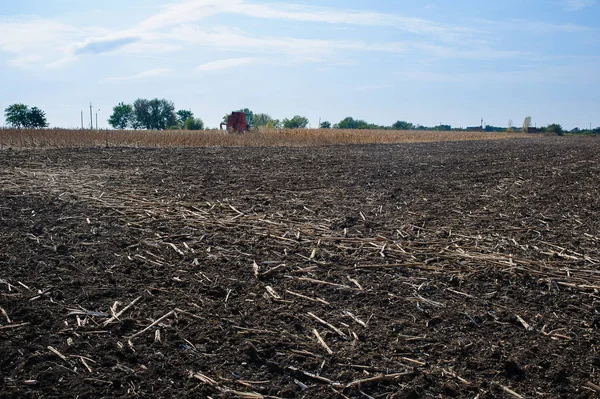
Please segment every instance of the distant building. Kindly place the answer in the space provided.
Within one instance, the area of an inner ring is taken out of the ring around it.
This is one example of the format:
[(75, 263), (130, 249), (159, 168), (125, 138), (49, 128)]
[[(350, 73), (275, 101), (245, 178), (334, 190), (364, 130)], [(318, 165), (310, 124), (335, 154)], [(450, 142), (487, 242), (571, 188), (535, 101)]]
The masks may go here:
[(541, 129), (540, 129), (536, 127), (529, 127), (527, 131), (527, 133), (542, 133)]

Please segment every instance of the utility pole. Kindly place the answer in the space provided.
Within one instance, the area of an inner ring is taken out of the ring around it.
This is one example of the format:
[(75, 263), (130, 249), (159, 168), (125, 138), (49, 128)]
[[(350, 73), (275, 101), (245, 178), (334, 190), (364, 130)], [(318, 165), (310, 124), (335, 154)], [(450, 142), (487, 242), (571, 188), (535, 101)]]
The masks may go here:
[(84, 127), (84, 122), (83, 109), (81, 112), (81, 128), (83, 131)]
[(92, 108), (93, 108), (91, 101), (90, 104), (90, 130), (93, 130), (94, 126), (93, 128), (93, 112)]

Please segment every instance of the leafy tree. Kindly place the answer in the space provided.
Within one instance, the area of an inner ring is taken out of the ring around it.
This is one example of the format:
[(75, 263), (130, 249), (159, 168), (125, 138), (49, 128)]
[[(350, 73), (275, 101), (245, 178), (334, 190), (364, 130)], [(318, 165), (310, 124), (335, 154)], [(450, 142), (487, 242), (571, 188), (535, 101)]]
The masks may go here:
[(17, 128), (44, 128), (48, 126), (48, 121), (47, 123), (45, 112), (37, 107), (30, 108), (26, 105), (22, 104), (13, 104), (5, 109), (5, 118), (7, 123), (11, 126)]
[(252, 117), (252, 125), (256, 127), (264, 127), (275, 128), (279, 127), (280, 123), (280, 121), (276, 119), (273, 119), (270, 115), (263, 113), (255, 113)]
[(22, 104), (14, 104), (9, 106), (5, 110), (5, 118), (8, 125), (15, 128), (27, 127), (28, 122), (29, 106)]
[(130, 127), (134, 127), (134, 110), (132, 105), (121, 102), (113, 108), (113, 114), (109, 117), (108, 122), (113, 128), (122, 130)]
[(175, 113), (175, 107), (173, 102), (163, 99), (156, 99), (151, 100), (143, 99), (137, 99), (133, 104), (136, 126), (142, 127), (149, 130), (164, 130), (169, 127), (177, 125), (177, 117)]
[(270, 129), (277, 128), (281, 128), (281, 123), (279, 120), (275, 119), (270, 121), (265, 125), (265, 127)]
[(301, 116), (297, 115), (292, 118), (293, 119), (289, 119), (285, 118), (282, 122), (284, 128), (289, 129), (306, 128), (309, 122), (308, 118)]
[(368, 123), (362, 120), (355, 120), (351, 117), (347, 117), (341, 121), (335, 126), (340, 129), (365, 129), (368, 127)]
[(179, 124), (181, 128), (185, 128), (185, 124), (188, 119), (190, 118), (194, 118), (194, 113), (190, 110), (178, 110), (176, 113), (178, 126)]
[(201, 120), (203, 119), (190, 117), (185, 120), (183, 127), (186, 130), (203, 130), (204, 128), (204, 122)]
[(38, 108), (34, 106), (29, 111), (27, 115), (27, 128), (44, 128), (48, 127), (48, 123), (46, 119), (45, 112)]
[(531, 117), (529, 116), (527, 116), (524, 120), (522, 127), (522, 132), (524, 133), (528, 133), (529, 129), (531, 126)]
[(411, 123), (404, 121), (397, 121), (390, 127), (395, 130), (410, 130), (414, 128), (414, 125)]
[(374, 124), (370, 124), (363, 120), (356, 120), (351, 117), (347, 117), (341, 121), (337, 124), (333, 126), (336, 129), (386, 129), (386, 127), (381, 126)]
[(331, 127), (331, 123), (328, 121), (323, 121), (322, 123), (321, 121), (320, 128), (323, 129), (330, 129)]
[(546, 131), (552, 133), (554, 133), (560, 136), (564, 135), (564, 132), (562, 126), (559, 124), (551, 124), (546, 127)]

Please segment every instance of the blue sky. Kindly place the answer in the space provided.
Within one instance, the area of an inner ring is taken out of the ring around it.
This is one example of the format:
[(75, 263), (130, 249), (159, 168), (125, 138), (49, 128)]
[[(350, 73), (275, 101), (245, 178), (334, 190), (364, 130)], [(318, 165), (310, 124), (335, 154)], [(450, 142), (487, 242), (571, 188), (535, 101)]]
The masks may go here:
[(272, 2), (254, 0), (107, 0), (91, 2), (76, 0), (0, 0), (0, 109), (17, 102), (43, 108), (52, 126), (79, 127), (81, 110), (85, 110), (87, 125), (90, 100), (98, 110), (100, 126), (105, 127), (113, 106), (122, 101), (131, 103), (137, 98), (166, 98), (175, 102), (177, 109), (190, 109), (210, 127), (216, 127), (225, 113), (245, 106), (279, 119), (299, 114), (309, 118), (314, 128), (321, 118), (335, 123), (348, 116), (387, 126), (400, 119), (428, 126), (442, 123), (460, 127), (478, 125), (481, 118), (491, 125), (506, 126), (509, 119), (518, 127), (529, 114), (537, 126), (560, 122), (565, 128), (600, 126), (600, 5), (594, 0), (434, 0), (414, 1), (340, 0)]

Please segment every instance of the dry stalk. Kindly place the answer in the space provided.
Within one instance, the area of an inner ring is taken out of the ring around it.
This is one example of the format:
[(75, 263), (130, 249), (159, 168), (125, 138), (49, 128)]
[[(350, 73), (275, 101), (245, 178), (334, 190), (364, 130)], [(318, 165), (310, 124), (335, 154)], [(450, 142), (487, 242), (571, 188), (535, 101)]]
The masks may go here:
[(23, 322), (25, 323), (16, 324), (1, 326), (0, 325), (0, 330), (4, 330), (8, 329), (19, 328), (31, 324), (28, 322)]
[(311, 312), (308, 312), (309, 317), (310, 316), (320, 323), (326, 326), (336, 333), (345, 340), (347, 340), (348, 336), (343, 332), (342, 331), (331, 324), (320, 318)]
[(126, 306), (120, 311), (112, 316), (112, 317), (104, 322), (103, 325), (105, 327), (112, 322), (116, 320), (126, 311), (138, 302), (142, 297), (141, 296), (136, 298)]
[(328, 354), (332, 355), (333, 353), (333, 352), (326, 343), (323, 339), (319, 333), (316, 329), (313, 329), (312, 331), (315, 336), (320, 344), (324, 347)]
[(383, 374), (376, 376), (364, 379), (357, 380), (347, 384), (345, 388), (350, 388), (355, 386), (359, 386), (363, 384), (381, 381), (395, 380), (403, 376), (413, 374), (409, 371), (404, 371), (406, 372), (385, 375)]
[(0, 308), (0, 313), (2, 313), (6, 319), (9, 324), (11, 324), (12, 323), (6, 311), (1, 307)]
[(175, 314), (175, 310), (171, 310), (171, 311), (161, 317), (142, 330), (137, 333), (134, 334), (127, 339), (131, 341), (138, 336), (144, 333), (165, 319)]

